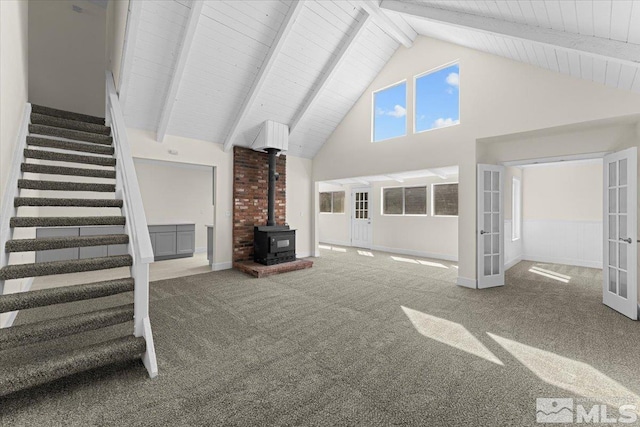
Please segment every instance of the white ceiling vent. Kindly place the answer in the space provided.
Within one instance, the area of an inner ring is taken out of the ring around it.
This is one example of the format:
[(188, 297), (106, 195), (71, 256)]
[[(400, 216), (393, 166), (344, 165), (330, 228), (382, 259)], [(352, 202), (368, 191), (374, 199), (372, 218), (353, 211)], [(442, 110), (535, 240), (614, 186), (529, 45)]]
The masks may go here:
[(283, 151), (288, 150), (289, 130), (288, 125), (269, 120), (266, 120), (263, 124), (259, 132), (252, 145), (252, 149), (259, 151), (263, 151), (269, 148), (274, 148)]

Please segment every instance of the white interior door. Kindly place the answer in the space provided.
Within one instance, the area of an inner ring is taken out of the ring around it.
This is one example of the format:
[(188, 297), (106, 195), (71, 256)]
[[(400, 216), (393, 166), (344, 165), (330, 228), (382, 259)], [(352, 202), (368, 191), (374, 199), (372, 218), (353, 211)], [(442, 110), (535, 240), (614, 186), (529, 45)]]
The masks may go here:
[(638, 320), (637, 242), (637, 150), (635, 147), (609, 155), (604, 157), (604, 238), (603, 303), (617, 311), (634, 320)]
[(352, 192), (352, 222), (351, 231), (352, 235), (351, 242), (352, 246), (364, 248), (371, 248), (372, 244), (372, 229), (370, 211), (370, 189), (354, 189)]
[(503, 186), (504, 166), (478, 164), (477, 191), (477, 220), (478, 288), (486, 288), (504, 285), (504, 223), (503, 200)]

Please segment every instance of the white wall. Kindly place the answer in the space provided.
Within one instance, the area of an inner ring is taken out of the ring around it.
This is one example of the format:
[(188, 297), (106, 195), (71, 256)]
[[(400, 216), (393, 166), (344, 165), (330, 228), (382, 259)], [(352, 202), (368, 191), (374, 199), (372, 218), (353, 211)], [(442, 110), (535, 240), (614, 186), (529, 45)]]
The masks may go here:
[(603, 228), (603, 170), (602, 161), (591, 161), (586, 163), (543, 165), (523, 168), (523, 227), (524, 259), (535, 261), (602, 268), (603, 256), (602, 238)]
[(134, 159), (135, 168), (141, 192), (146, 216), (148, 224), (166, 224), (187, 222), (195, 223), (195, 246), (196, 252), (206, 252), (207, 240), (206, 224), (213, 224), (214, 220), (213, 191), (213, 167), (172, 162), (141, 159)]
[[(457, 261), (458, 257), (458, 217), (431, 217), (431, 184), (438, 183), (457, 182), (458, 176), (452, 176), (447, 179), (432, 177), (416, 179), (407, 179), (402, 184), (394, 180), (372, 182), (370, 195), (373, 244), (371, 249), (408, 255)], [(427, 216), (408, 216), (382, 215), (382, 189), (390, 187), (418, 186), (427, 185)], [(351, 239), (351, 218), (352, 214), (351, 195), (351, 190), (354, 186), (339, 186), (321, 183), (319, 191), (345, 191), (345, 214), (319, 213), (319, 220), (320, 241), (324, 243), (349, 246)]]
[[(475, 283), (476, 268), (476, 143), (478, 139), (611, 117), (640, 113), (640, 96), (630, 92), (622, 91), (459, 46), (419, 36), (411, 49), (400, 48), (343, 120), (314, 159), (314, 181), (321, 181), (351, 177), (384, 174), (399, 170), (417, 170), (456, 164), (460, 166), (459, 273), (465, 283)], [(459, 60), (460, 72), (461, 125), (454, 126), (371, 144), (371, 91), (407, 78), (408, 91), (407, 114), (410, 119), (413, 114), (413, 75)], [(581, 144), (564, 147), (550, 147), (555, 150), (584, 151)], [(600, 145), (610, 145), (610, 141), (600, 140)]]
[[(23, 1), (2, 0), (0, 4), (0, 198), (4, 195), (13, 156), (17, 135), (28, 97), (28, 3)], [(22, 280), (5, 281), (5, 293), (19, 292), (28, 281)], [(34, 253), (19, 254), (11, 254), (9, 261), (13, 263), (34, 262)], [(17, 238), (36, 237), (19, 230), (13, 235)], [(0, 314), (0, 326), (8, 319), (8, 313)]]
[(110, 0), (107, 7), (106, 34), (106, 43), (107, 67), (114, 74), (115, 87), (119, 89), (119, 78), (126, 31), (126, 27), (128, 12), (129, 0)]
[(312, 203), (313, 191), (311, 178), (312, 170), (312, 161), (309, 159), (300, 158), (288, 155), (286, 161), (287, 188), (286, 189), (286, 219), (291, 228), (296, 230), (296, 255), (300, 258), (312, 256), (314, 253), (312, 250)]
[[(29, 99), (33, 103), (71, 111), (104, 117), (106, 54), (106, 9), (86, 0), (29, 0)], [(72, 5), (79, 5), (83, 10), (82, 14), (72, 11)]]
[[(515, 167), (507, 167), (505, 170), (504, 195), (504, 244), (505, 252), (504, 256), (505, 268), (507, 269), (516, 264), (523, 259), (523, 247), (522, 228), (520, 238), (513, 241), (513, 200), (512, 196), (513, 186), (513, 178), (519, 179), (521, 183), (521, 196), (522, 196), (523, 174), (522, 169)], [(521, 213), (522, 211), (522, 197), (521, 198)]]

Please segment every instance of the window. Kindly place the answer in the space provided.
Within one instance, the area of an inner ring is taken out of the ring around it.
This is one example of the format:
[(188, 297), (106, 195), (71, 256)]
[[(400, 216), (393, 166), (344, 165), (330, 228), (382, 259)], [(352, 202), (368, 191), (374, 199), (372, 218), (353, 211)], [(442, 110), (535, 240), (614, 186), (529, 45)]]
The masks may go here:
[(345, 194), (344, 190), (339, 192), (320, 192), (320, 213), (344, 213), (344, 202)]
[(521, 181), (517, 177), (513, 177), (512, 182), (512, 241), (515, 241), (521, 238), (522, 216), (521, 205), (522, 201), (521, 188)]
[(414, 129), (416, 133), (459, 124), (459, 84), (460, 80), (459, 63), (442, 68), (415, 77), (414, 110)]
[(398, 137), (406, 135), (407, 128), (406, 117), (406, 81), (377, 91), (373, 93), (373, 120), (372, 141), (375, 142)]
[(458, 216), (458, 183), (445, 183), (441, 184), (432, 184), (432, 216)]
[(408, 187), (382, 188), (383, 205), (382, 210), (383, 215), (427, 215), (427, 189), (425, 185), (421, 187)]

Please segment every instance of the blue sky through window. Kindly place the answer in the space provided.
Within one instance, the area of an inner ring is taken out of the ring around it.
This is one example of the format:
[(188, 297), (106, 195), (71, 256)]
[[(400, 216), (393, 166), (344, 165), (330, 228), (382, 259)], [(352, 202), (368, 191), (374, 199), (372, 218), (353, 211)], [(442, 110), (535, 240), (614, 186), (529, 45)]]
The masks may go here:
[(373, 141), (379, 141), (387, 139), (406, 135), (407, 122), (406, 121), (406, 81), (399, 84), (374, 93), (374, 130)]
[(416, 79), (415, 96), (415, 131), (419, 132), (442, 127), (454, 125), (459, 123), (459, 65), (455, 64), (423, 76)]

